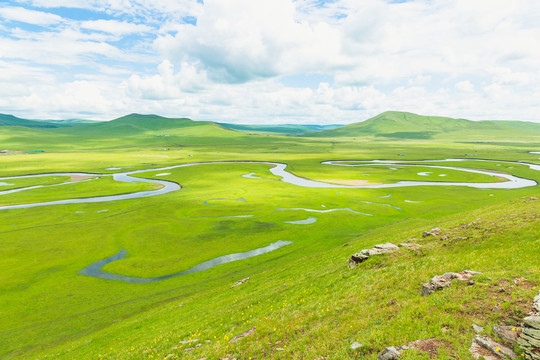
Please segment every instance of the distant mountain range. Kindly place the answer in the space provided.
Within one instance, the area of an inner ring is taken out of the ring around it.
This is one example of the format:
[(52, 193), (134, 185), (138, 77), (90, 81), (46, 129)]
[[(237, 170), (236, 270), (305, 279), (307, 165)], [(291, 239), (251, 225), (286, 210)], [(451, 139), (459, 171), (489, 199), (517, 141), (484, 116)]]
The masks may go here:
[(497, 139), (527, 137), (532, 135), (540, 136), (540, 123), (517, 121), (502, 121), (498, 120), (480, 121), (474, 121), (435, 116), (424, 116), (406, 112), (388, 111), (362, 122), (355, 123), (337, 128), (316, 133), (309, 135), (320, 137), (362, 137), (366, 136), (390, 139), (462, 139), (476, 138)]
[[(476, 140), (499, 140), (527, 138), (540, 139), (540, 124), (520, 121), (473, 121), (435, 116), (424, 116), (406, 112), (388, 111), (364, 121), (343, 126), (335, 125), (243, 125), (190, 120), (186, 118), (168, 118), (156, 115), (131, 114), (109, 121), (96, 121), (79, 119), (63, 120), (35, 120), (23, 119), (10, 115), (0, 114), (0, 130), (4, 132), (8, 129), (19, 138), (30, 136), (47, 139), (46, 143), (54, 142), (54, 136), (63, 137), (63, 141), (90, 141), (95, 142), (101, 139), (119, 139), (128, 135), (134, 142), (137, 137), (145, 144), (161, 143), (165, 144), (192, 143), (204, 138), (206, 142), (213, 140), (244, 139), (250, 134), (267, 135), (279, 135), (336, 138), (351, 138), (366, 137), (384, 140), (427, 140), (431, 139)], [(164, 137), (159, 141), (155, 140), (150, 141), (149, 137)]]

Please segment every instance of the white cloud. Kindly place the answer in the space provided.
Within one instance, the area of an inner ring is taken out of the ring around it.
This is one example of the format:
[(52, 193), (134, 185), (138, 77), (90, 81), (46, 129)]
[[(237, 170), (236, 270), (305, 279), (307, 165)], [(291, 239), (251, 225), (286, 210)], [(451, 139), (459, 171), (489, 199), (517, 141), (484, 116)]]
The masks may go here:
[(0, 17), (9, 20), (17, 21), (31, 24), (44, 26), (49, 25), (57, 24), (62, 22), (62, 17), (54, 14), (22, 8), (23, 7), (0, 7)]
[(94, 20), (90, 21), (83, 21), (79, 26), (84, 29), (104, 32), (116, 35), (124, 35), (136, 33), (148, 32), (153, 29), (147, 25), (130, 23), (126, 21), (108, 20)]
[(127, 82), (127, 88), (130, 95), (143, 99), (154, 100), (158, 100), (173, 99), (182, 97), (184, 92), (192, 92), (202, 90), (208, 82), (207, 76), (205, 72), (201, 72), (192, 65), (186, 63), (182, 63), (179, 71), (176, 74), (173, 66), (169, 60), (164, 60), (158, 67), (158, 74), (152, 76), (144, 77), (137, 75), (132, 75)]
[[(540, 2), (533, 0), (437, 0), (396, 3), (385, 0), (335, 0), (322, 5), (317, 0), (206, 0), (203, 4), (195, 0), (68, 0), (20, 0), (19, 3), (45, 8), (60, 6), (85, 8), (104, 15), (100, 20), (75, 21), (38, 11), (0, 16), (24, 17), (49, 28), (41, 32), (18, 29), (5, 22), (3, 29), (9, 36), (0, 37), (0, 72), (0, 86), (14, 91), (6, 98), (0, 98), (0, 109), (27, 109), (46, 116), (76, 115), (79, 108), (101, 113), (100, 117), (108, 118), (136, 111), (223, 121), (341, 123), (359, 121), (386, 110), (404, 110), (419, 113), (477, 119), (496, 118), (535, 120), (540, 107), (537, 100), (540, 96), (540, 23)], [(329, 83), (291, 88), (277, 81), (281, 77), (301, 78), (305, 75), (316, 74)], [(25, 80), (23, 68), (39, 78), (50, 76), (29, 86), (17, 87), (17, 76)], [(196, 25), (186, 23), (185, 16), (196, 16)], [(91, 106), (84, 105), (83, 95), (89, 97)], [(68, 76), (57, 71), (59, 65), (68, 72)], [(125, 34), (134, 36), (124, 41)]]
[(456, 89), (462, 92), (469, 93), (475, 92), (474, 91), (474, 86), (470, 81), (466, 80), (465, 80), (457, 83), (455, 86)]

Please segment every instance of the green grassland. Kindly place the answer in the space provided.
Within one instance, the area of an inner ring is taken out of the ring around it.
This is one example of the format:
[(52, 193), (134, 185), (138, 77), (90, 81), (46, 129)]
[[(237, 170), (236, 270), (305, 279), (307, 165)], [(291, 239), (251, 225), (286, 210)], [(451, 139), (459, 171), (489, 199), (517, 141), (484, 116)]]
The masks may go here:
[[(43, 149), (44, 153), (1, 156), (0, 176), (61, 172), (109, 173), (148, 169), (137, 177), (174, 181), (182, 185), (182, 190), (158, 196), (101, 203), (69, 204), (0, 211), (0, 358), (109, 359), (176, 358), (301, 359), (374, 359), (383, 347), (434, 337), (449, 345), (440, 351), (440, 358), (468, 359), (468, 345), (473, 336), (472, 323), (487, 326), (496, 323), (516, 324), (540, 286), (538, 266), (540, 204), (528, 198), (539, 195), (538, 186), (511, 190), (480, 189), (448, 186), (423, 186), (380, 189), (305, 188), (286, 183), (270, 173), (270, 165), (253, 163), (206, 164), (161, 171), (160, 167), (197, 162), (222, 161), (274, 161), (288, 164), (287, 171), (309, 179), (367, 180), (378, 183), (392, 183), (401, 180), (479, 182), (499, 181), (495, 177), (452, 170), (429, 168), (425, 162), (413, 167), (385, 166), (345, 167), (320, 164), (327, 160), (435, 160), (428, 164), (500, 171), (540, 182), (540, 172), (502, 160), (540, 163), (533, 140), (540, 135), (529, 130), (528, 139), (508, 136), (512, 143), (497, 144), (498, 132), (494, 130), (493, 143), (469, 144), (460, 137), (436, 140), (367, 136), (297, 137), (248, 135), (211, 123), (133, 114), (110, 122), (51, 129), (0, 126), (0, 135), (9, 150)], [(19, 204), (151, 190), (155, 184), (115, 182), (110, 177), (1, 195), (0, 204)], [(155, 277), (181, 272), (209, 259), (264, 247), (279, 240), (292, 241), (290, 245), (250, 259), (223, 264), (208, 270), (153, 283), (135, 284), (80, 275), (77, 271), (126, 249), (127, 256), (102, 268), (108, 272), (135, 277)], [(420, 285), (436, 274), (467, 269), (484, 272), (474, 287), (456, 283), (449, 289), (428, 297), (420, 297)], [(425, 246), (417, 252), (405, 250), (368, 260), (352, 271), (346, 265), (350, 254), (383, 242), (400, 243), (412, 237)], [(45, 177), (7, 180), (0, 190), (26, 186), (58, 184), (70, 178)], [(438, 225), (451, 240), (421, 237), (422, 231)], [(227, 343), (232, 337), (256, 326), (255, 334), (234, 344)], [(203, 346), (184, 352), (195, 344), (179, 344), (185, 340), (197, 338)], [(289, 223), (315, 216), (318, 221), (304, 226)], [(354, 340), (366, 345), (356, 353), (348, 348)], [(249, 282), (231, 289), (233, 282), (249, 276)], [(448, 158), (472, 158), (462, 162), (436, 162)], [(320, 211), (346, 208), (356, 211), (308, 212), (300, 208)], [(241, 177), (253, 172), (259, 179)], [(492, 159), (500, 162), (481, 162), (474, 159)], [(408, 358), (424, 358), (419, 354), (408, 354)]]

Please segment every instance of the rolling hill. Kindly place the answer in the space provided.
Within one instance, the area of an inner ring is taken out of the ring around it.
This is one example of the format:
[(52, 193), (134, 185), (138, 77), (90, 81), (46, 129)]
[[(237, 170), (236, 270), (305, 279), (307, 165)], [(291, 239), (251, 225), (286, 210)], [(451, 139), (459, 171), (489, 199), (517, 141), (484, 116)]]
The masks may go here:
[(532, 137), (540, 138), (540, 123), (513, 121), (474, 121), (435, 116), (424, 116), (406, 112), (388, 111), (367, 120), (337, 128), (306, 135), (318, 137), (371, 137), (400, 140), (409, 139), (423, 140), (428, 139), (501, 139), (526, 137), (530, 139)]
[(58, 123), (51, 123), (47, 121), (41, 121), (29, 120), (16, 117), (12, 115), (0, 114), (0, 126), (19, 126), (31, 128), (57, 128), (63, 126), (62, 124)]

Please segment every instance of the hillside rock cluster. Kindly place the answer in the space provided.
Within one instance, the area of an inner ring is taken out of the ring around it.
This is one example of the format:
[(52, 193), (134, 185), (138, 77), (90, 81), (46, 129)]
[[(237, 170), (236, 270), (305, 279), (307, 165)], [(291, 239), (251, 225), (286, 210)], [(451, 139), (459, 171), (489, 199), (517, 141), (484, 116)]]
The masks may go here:
[(540, 360), (540, 291), (533, 301), (533, 309), (530, 316), (523, 319), (522, 329), (518, 336), (517, 341), (518, 345), (525, 351), (525, 356), (529, 359)]
[[(423, 284), (422, 291), (422, 296), (426, 296), (431, 294), (438, 290), (441, 290), (451, 285), (453, 279), (457, 279), (461, 281), (465, 281), (469, 280), (472, 276), (477, 275), (482, 275), (482, 273), (474, 271), (469, 270), (465, 270), (460, 273), (449, 272), (442, 275), (438, 275), (434, 277), (427, 283)], [(470, 282), (471, 286), (475, 282)]]

